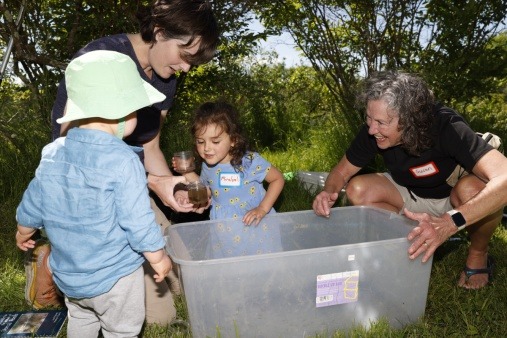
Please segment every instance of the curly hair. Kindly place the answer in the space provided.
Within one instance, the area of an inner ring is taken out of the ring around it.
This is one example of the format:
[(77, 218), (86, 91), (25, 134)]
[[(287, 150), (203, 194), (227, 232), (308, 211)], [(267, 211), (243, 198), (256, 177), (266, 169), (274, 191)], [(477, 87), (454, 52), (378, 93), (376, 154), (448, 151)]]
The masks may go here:
[(422, 78), (412, 74), (394, 71), (377, 72), (365, 80), (363, 90), (359, 96), (359, 102), (365, 110), (365, 108), (370, 100), (382, 100), (387, 104), (389, 111), (394, 113), (399, 116), (398, 126), (398, 130), (401, 131), (401, 145), (411, 155), (418, 156), (422, 151), (430, 148), (432, 144), (431, 129), (434, 119), (433, 110), (435, 103), (434, 95)]
[(216, 19), (212, 11), (211, 5), (208, 1), (202, 0), (157, 0), (149, 7), (141, 7), (136, 15), (139, 22), (141, 36), (144, 41), (152, 44), (156, 43), (156, 35), (160, 32), (165, 39), (185, 39), (190, 37), (189, 42), (180, 46), (184, 48), (193, 46), (197, 39), (199, 39), (199, 49), (194, 55), (182, 54), (180, 58), (192, 65), (197, 65), (206, 63), (212, 59), (215, 54), (219, 39), (219, 31)]
[(229, 153), (232, 157), (231, 164), (237, 171), (241, 171), (242, 159), (249, 149), (248, 139), (243, 134), (243, 130), (240, 121), (238, 111), (230, 104), (223, 102), (207, 102), (203, 104), (195, 111), (191, 131), (195, 138), (202, 134), (209, 125), (214, 124), (218, 126), (221, 130), (229, 135), (234, 146), (230, 148)]

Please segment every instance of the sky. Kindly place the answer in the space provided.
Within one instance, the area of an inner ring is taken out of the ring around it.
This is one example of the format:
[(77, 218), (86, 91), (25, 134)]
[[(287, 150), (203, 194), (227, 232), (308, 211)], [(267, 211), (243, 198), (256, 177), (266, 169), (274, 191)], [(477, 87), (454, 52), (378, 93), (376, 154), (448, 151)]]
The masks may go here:
[[(279, 36), (271, 36), (265, 41), (261, 42), (262, 49), (268, 51), (276, 51), (278, 55), (278, 61), (282, 62), (283, 61), (285, 62), (286, 66), (290, 67), (299, 65), (304, 64), (305, 60), (295, 48), (295, 43), (289, 33), (284, 33)], [(255, 20), (249, 27), (254, 31), (261, 31), (264, 29), (262, 25), (259, 21)]]
[(304, 63), (304, 58), (300, 54), (295, 48), (294, 42), (291, 36), (287, 33), (284, 33), (280, 36), (270, 36), (266, 41), (261, 43), (262, 48), (268, 50), (272, 50), (276, 51), (278, 55), (278, 59), (281, 63), (283, 60), (288, 67), (300, 65)]

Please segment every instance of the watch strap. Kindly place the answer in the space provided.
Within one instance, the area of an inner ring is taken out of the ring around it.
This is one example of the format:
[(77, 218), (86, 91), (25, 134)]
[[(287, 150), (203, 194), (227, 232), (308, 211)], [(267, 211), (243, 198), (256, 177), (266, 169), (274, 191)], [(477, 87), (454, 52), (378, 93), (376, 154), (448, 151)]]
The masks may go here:
[(447, 214), (449, 214), (452, 220), (458, 229), (458, 231), (460, 231), (466, 227), (466, 221), (462, 214), (458, 211), (453, 209), (447, 212)]

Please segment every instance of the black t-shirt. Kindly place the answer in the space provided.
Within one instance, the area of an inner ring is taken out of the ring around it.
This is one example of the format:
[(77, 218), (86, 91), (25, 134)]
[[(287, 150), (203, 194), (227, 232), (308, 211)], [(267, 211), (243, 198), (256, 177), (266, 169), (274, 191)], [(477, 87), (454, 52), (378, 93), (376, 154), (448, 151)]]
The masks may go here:
[[(141, 66), (136, 56), (132, 44), (125, 33), (101, 38), (91, 42), (76, 53), (73, 58), (91, 51), (98, 50), (110, 50), (125, 54), (131, 57), (135, 63), (142, 78), (162, 93), (166, 95), (166, 99), (162, 102), (156, 103), (151, 106), (142, 108), (138, 110), (137, 121), (137, 125), (133, 133), (125, 139), (126, 143), (131, 145), (140, 146), (154, 138), (158, 133), (160, 126), (161, 111), (170, 109), (172, 105), (176, 89), (176, 77), (172, 76), (168, 79), (164, 79), (160, 77), (154, 72), (152, 78), (148, 78)], [(67, 101), (67, 93), (65, 83), (65, 79), (62, 79), (59, 85), (56, 99), (52, 109), (52, 136), (53, 140), (60, 136), (60, 125), (55, 120), (63, 116), (63, 112)]]
[(383, 157), (384, 163), (396, 183), (406, 187), (417, 195), (424, 198), (434, 198), (438, 199), (448, 197), (452, 188), (445, 182), (458, 164), (470, 172), (481, 157), (493, 148), (474, 132), (466, 123), (462, 117), (449, 108), (437, 105), (433, 113), (435, 117), (432, 129), (433, 143), (431, 148), (422, 152), (420, 156), (409, 155), (400, 145), (384, 149), (378, 148), (374, 137), (368, 134), (368, 129), (366, 125), (362, 128), (346, 152), (346, 156), (350, 163), (359, 167), (365, 167), (378, 153)]

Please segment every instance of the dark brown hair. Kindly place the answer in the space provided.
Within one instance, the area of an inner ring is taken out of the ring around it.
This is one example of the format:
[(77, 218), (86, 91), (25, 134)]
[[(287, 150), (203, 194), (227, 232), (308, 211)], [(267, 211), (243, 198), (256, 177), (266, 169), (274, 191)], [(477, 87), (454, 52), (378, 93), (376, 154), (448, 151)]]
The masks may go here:
[(140, 33), (143, 40), (148, 43), (156, 44), (156, 35), (161, 32), (165, 39), (185, 39), (190, 37), (189, 41), (180, 47), (192, 47), (199, 38), (199, 49), (194, 55), (186, 54), (181, 55), (182, 59), (192, 65), (197, 65), (206, 63), (212, 59), (215, 54), (219, 39), (219, 29), (210, 4), (208, 1), (198, 0), (157, 0), (149, 7), (142, 7), (137, 14), (140, 26)]
[(232, 158), (231, 160), (231, 164), (235, 169), (239, 171), (242, 163), (243, 156), (247, 153), (249, 145), (247, 140), (243, 133), (238, 111), (230, 104), (223, 102), (206, 102), (199, 107), (195, 112), (191, 129), (192, 134), (195, 138), (199, 136), (197, 133), (201, 134), (210, 124), (216, 124), (221, 130), (229, 135), (234, 144), (235, 145), (228, 151)]

